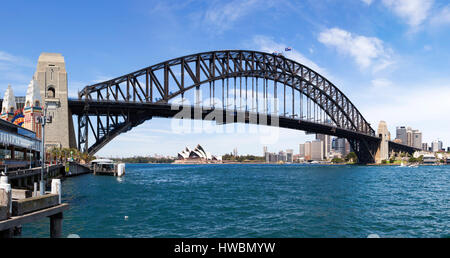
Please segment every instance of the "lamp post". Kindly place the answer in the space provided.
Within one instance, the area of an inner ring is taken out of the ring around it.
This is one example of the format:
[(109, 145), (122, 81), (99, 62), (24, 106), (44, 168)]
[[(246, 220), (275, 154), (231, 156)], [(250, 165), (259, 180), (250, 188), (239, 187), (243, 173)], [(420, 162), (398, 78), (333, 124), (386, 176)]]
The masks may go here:
[(40, 194), (42, 197), (45, 193), (45, 183), (44, 179), (45, 163), (45, 129), (46, 119), (47, 107), (47, 103), (45, 103), (44, 110), (44, 114), (39, 119), (40, 122), (42, 127), (41, 134), (41, 171), (40, 190)]

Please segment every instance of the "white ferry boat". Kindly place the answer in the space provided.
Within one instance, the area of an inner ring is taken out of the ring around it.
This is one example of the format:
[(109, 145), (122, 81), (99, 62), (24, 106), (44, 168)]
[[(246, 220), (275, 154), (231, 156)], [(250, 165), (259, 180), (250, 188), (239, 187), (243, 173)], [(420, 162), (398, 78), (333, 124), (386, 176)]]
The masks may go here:
[(117, 176), (119, 177), (124, 176), (125, 172), (125, 164), (123, 163), (118, 163), (118, 164), (113, 161), (109, 159), (97, 159), (92, 161), (91, 162), (91, 166), (94, 175), (106, 175)]

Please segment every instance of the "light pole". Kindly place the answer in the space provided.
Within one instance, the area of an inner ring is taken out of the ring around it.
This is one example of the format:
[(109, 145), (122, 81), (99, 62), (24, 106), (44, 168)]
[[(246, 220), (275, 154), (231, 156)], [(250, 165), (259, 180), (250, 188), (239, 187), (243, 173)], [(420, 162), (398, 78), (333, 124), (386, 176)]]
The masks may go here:
[(41, 173), (40, 190), (40, 194), (41, 196), (45, 195), (45, 183), (44, 179), (45, 161), (45, 129), (46, 119), (47, 107), (47, 103), (45, 103), (44, 110), (44, 114), (39, 118), (42, 127), (41, 134)]

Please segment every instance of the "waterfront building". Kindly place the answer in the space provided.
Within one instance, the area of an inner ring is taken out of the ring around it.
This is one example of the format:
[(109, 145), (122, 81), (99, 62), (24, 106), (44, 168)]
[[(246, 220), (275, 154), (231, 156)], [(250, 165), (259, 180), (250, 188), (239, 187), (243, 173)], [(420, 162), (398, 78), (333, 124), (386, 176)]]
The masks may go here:
[(311, 160), (311, 142), (305, 142), (305, 160)]
[(422, 143), (422, 150), (427, 151), (429, 150), (428, 143)]
[(264, 154), (266, 163), (269, 163), (270, 161), (270, 153), (266, 151)]
[(217, 161), (222, 159), (210, 154), (209, 152), (205, 151), (203, 147), (199, 144), (198, 144), (195, 149), (190, 149), (189, 147), (185, 147), (185, 149), (177, 154), (177, 160), (182, 162), (180, 163), (194, 161), (194, 162), (213, 161)]
[(305, 156), (305, 144), (299, 144), (299, 156), (304, 158)]
[(344, 138), (334, 138), (332, 141), (332, 149), (336, 152), (342, 153), (340, 154), (343, 156), (345, 156), (349, 154), (350, 152), (350, 145), (348, 141)]
[(443, 142), (438, 140), (436, 140), (432, 142), (431, 145), (431, 151), (433, 152), (437, 152), (442, 150), (443, 146)]
[(5, 92), (2, 104), (1, 117), (1, 119), (8, 121), (12, 121), (14, 114), (16, 110), (16, 103), (14, 95), (13, 90), (9, 84)]
[(323, 160), (324, 154), (323, 142), (320, 140), (315, 140), (310, 143), (311, 145), (311, 160), (318, 161), (319, 161)]
[(419, 130), (413, 129), (410, 127), (402, 126), (400, 126), (396, 128), (396, 142), (413, 147), (417, 148), (422, 149), (422, 134)]
[(425, 154), (423, 157), (423, 164), (435, 164), (437, 160), (435, 156), (432, 154)]
[(323, 150), (324, 156), (323, 154), (323, 159), (328, 159), (329, 155), (329, 153), (331, 150), (331, 136), (323, 134), (316, 134), (316, 140), (321, 140), (323, 145)]
[(285, 162), (287, 162), (287, 157), (286, 152), (282, 151), (279, 151), (278, 157), (278, 161)]
[(22, 127), (1, 119), (0, 120), (0, 170), (4, 171), (5, 169), (12, 170), (37, 166), (40, 158), (40, 149), (41, 141), (37, 138), (35, 133)]
[(278, 162), (278, 155), (274, 153), (270, 153), (269, 156), (269, 162), (272, 163)]
[(422, 133), (418, 130), (413, 130), (412, 133), (412, 145), (410, 146), (420, 149), (422, 148)]
[(286, 162), (291, 163), (293, 163), (294, 159), (293, 149), (292, 151), (292, 149), (288, 149), (287, 151), (286, 149)]
[(396, 138), (399, 142), (399, 143), (407, 145), (407, 128), (404, 126), (398, 126), (400, 127), (396, 127)]

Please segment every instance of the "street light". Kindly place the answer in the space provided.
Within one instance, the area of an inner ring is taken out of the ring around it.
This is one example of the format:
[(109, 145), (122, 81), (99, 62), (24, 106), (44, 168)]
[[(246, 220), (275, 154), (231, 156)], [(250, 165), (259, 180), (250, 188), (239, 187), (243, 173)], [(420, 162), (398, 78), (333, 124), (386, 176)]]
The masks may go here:
[(45, 103), (43, 116), (39, 117), (38, 118), (39, 123), (41, 123), (42, 130), (41, 131), (41, 171), (40, 190), (40, 194), (41, 196), (45, 195), (45, 183), (44, 179), (45, 161), (45, 131), (46, 117), (47, 107), (47, 103)]
[(44, 112), (43, 116), (37, 118), (42, 127), (41, 134), (41, 172), (40, 191), (40, 195), (44, 195), (45, 193), (45, 183), (44, 179), (45, 163), (45, 124), (47, 123), (51, 123), (52, 121), (52, 117), (47, 117), (47, 108), (50, 107), (55, 110), (59, 106), (59, 102), (46, 101), (44, 107)]

